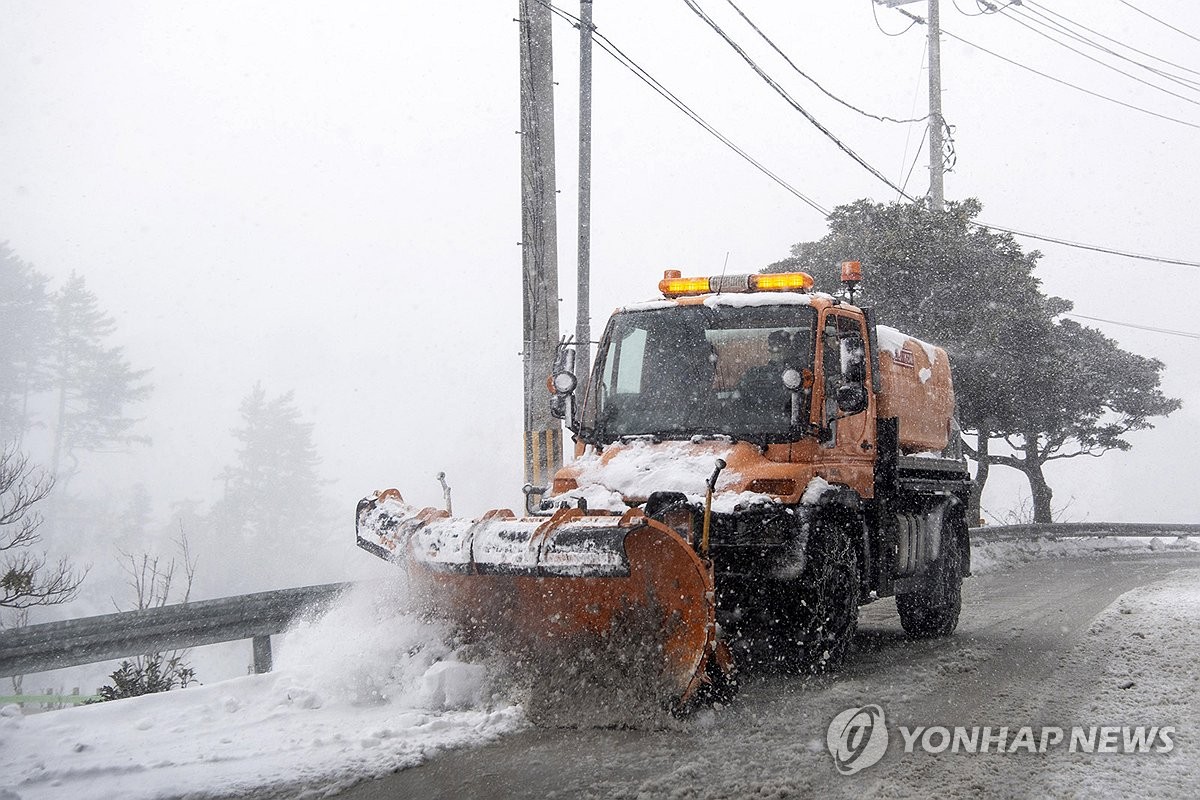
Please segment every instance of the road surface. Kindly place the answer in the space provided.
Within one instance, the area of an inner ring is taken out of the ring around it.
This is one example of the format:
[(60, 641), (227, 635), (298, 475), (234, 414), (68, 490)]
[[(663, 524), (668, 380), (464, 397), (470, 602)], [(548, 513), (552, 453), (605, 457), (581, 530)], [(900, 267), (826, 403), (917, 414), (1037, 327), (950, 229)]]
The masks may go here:
[[(749, 675), (736, 702), (729, 708), (703, 713), (668, 730), (530, 729), (474, 750), (441, 753), (425, 765), (352, 787), (338, 796), (343, 800), (392, 800), (396, 798), (575, 798), (661, 798), (840, 796), (1033, 796), (1073, 792), (1043, 781), (1050, 762), (1035, 754), (944, 757), (907, 753), (895, 734), (881, 762), (850, 777), (839, 775), (826, 748), (826, 732), (833, 717), (846, 709), (875, 703), (885, 710), (889, 726), (946, 725), (1040, 725), (1177, 724), (1186, 720), (1107, 720), (1091, 699), (1098, 683), (1110, 679), (1101, 664), (1081, 662), (1092, 620), (1126, 591), (1169, 578), (1198, 574), (1200, 555), (1191, 552), (1038, 560), (1003, 572), (969, 578), (964, 585), (964, 604), (958, 632), (945, 640), (914, 641), (903, 635), (891, 599), (863, 607), (852, 661), (839, 675), (808, 679), (783, 675)], [(1161, 756), (1127, 755), (1108, 758), (1159, 759), (1166, 771), (1179, 762), (1163, 762)], [(1194, 700), (1188, 712), (1196, 719)]]

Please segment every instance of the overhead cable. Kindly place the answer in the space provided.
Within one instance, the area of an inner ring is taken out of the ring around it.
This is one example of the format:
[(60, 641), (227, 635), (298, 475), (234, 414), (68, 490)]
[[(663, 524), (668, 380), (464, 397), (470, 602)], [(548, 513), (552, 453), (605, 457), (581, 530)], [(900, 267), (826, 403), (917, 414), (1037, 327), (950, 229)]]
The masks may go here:
[[(591, 32), (593, 41), (606, 53), (715, 138), (776, 183), (826, 218), (830, 211), (797, 189), (756, 159), (719, 131), (622, 51), (592, 25)], [(535, 0), (577, 28), (581, 23), (577, 17), (545, 0)]]
[(1125, 0), (1118, 0), (1124, 5), (1139, 13), (1144, 15), (1157, 22), (1193, 40), (1200, 42), (1200, 38), (1187, 32), (1164, 21), (1133, 5)]
[[(705, 121), (695, 112), (630, 58), (606, 37), (593, 28), (592, 33), (594, 41), (607, 53), (707, 131), (757, 169), (826, 217), (830, 212), (800, 192), (752, 157)], [(1191, 267), (1200, 267), (1200, 262), (1155, 256), (1082, 243), (1060, 238), (1031, 233), (983, 222), (971, 222), (978, 227), (1076, 248), (1134, 259)], [(550, 3), (545, 0), (535, 0), (575, 26), (580, 24), (578, 18)], [(901, 195), (911, 200), (907, 195)]]
[(898, 37), (902, 36), (918, 23), (915, 21), (910, 21), (909, 25), (903, 30), (897, 33), (890, 33), (883, 28), (878, 18), (875, 0), (868, 0), (872, 10), (876, 26), (885, 36), (894, 37)]
[(742, 10), (731, 0), (726, 1), (743, 19), (792, 69), (819, 89), (822, 93), (844, 106), (864, 116), (880, 121), (904, 124), (925, 121), (929, 115), (920, 118), (904, 119), (896, 119), (891, 117), (873, 114), (860, 109), (827, 90), (823, 86), (797, 66)]
[(1194, 105), (1200, 106), (1200, 101), (1177, 93), (1166, 88), (1150, 82), (1086, 53), (1047, 33), (1032, 26), (1011, 12), (1006, 12), (1002, 16), (1036, 34), (1101, 66), (1125, 76), (1148, 87), (1172, 96)]
[(1200, 339), (1200, 333), (1196, 333), (1142, 325), (1099, 318), (1070, 312), (1063, 314), (1066, 316), (1130, 328), (1194, 339)]
[[(1195, 75), (1200, 77), (1200, 71), (1190, 68), (1140, 49), (1129, 44), (1109, 36), (1063, 15), (1032, 0), (1024, 0), (1023, 7), (1033, 13), (1055, 17), (1068, 24), (1090, 33), (1116, 45), (1179, 70)], [(1107, 52), (1117, 55), (1112, 49), (1102, 48)], [(1134, 63), (1141, 63), (1131, 59), (1127, 59)], [(1154, 68), (1144, 65), (1148, 69)], [(1092, 43), (1098, 47), (1103, 46)]]
[(879, 180), (910, 201), (914, 199), (843, 142), (804, 108), (772, 78), (734, 41), (702, 10), (694, 0), (684, 0), (685, 4), (714, 30), (731, 48), (735, 50), (762, 79), (815, 127), (845, 153)]
[[(950, 32), (943, 27), (939, 30), (942, 34), (1008, 63), (1054, 82), (1071, 88), (1097, 98), (1161, 119), (1196, 129), (1200, 129), (1200, 124), (1190, 122), (1174, 117), (1156, 112), (1115, 99), (1045, 73), (983, 47)], [(923, 24), (924, 20), (913, 15), (901, 8), (896, 8), (897, 11)]]
[(979, 227), (1076, 248), (1134, 259), (1190, 267), (1200, 267), (1200, 262), (1173, 258), (1155, 256), (1082, 243), (1060, 238), (1031, 233), (980, 221), (970, 223)]

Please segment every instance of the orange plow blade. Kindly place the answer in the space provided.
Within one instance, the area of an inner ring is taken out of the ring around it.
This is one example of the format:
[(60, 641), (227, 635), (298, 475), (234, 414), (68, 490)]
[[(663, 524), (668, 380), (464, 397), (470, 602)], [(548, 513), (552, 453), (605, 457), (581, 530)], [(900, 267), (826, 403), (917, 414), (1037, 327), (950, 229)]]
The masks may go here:
[(678, 712), (710, 697), (718, 700), (732, 691), (732, 659), (716, 635), (713, 570), (683, 538), (669, 528), (635, 510), (623, 516), (593, 516), (576, 509), (562, 509), (552, 517), (516, 519), (509, 511), (493, 511), (477, 521), (450, 518), (445, 512), (408, 506), (394, 489), (367, 498), (358, 505), (358, 546), (407, 567), (411, 588), (438, 614), (450, 619), (466, 630), (533, 657), (553, 669), (578, 669), (580, 661), (637, 660), (663, 703)]

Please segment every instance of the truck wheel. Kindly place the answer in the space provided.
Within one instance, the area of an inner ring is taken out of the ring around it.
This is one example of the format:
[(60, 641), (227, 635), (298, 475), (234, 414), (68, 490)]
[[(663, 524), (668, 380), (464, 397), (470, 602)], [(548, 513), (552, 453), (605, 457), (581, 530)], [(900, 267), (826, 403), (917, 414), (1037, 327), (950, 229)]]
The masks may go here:
[(962, 520), (959, 514), (948, 516), (943, 529), (943, 550), (937, 563), (933, 566), (923, 587), (918, 591), (897, 595), (896, 602), (903, 630), (911, 636), (923, 638), (946, 636), (954, 631), (958, 622), (961, 606), (962, 560), (955, 523)]
[(818, 674), (838, 669), (844, 661), (857, 627), (859, 588), (857, 559), (846, 525), (834, 520), (815, 520), (810, 534), (805, 568), (798, 582), (790, 639), (786, 648), (788, 666), (803, 672)]

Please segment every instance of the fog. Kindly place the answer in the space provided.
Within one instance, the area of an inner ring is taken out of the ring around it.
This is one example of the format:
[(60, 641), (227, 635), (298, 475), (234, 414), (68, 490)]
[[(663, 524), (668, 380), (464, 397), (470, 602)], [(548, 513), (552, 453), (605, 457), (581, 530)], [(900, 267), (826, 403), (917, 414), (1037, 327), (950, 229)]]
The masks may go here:
[[(342, 515), (328, 536), (344, 545), (347, 565), (371, 559), (353, 548), (353, 504), (373, 489), (396, 485), (413, 504), (441, 504), (436, 472), (446, 471), (460, 514), (521, 504), (521, 277), (516, 3), (5, 3), (0, 39), (1, 241), (59, 285), (73, 271), (82, 274), (118, 327), (114, 336), (135, 368), (152, 370), (153, 395), (134, 411), (152, 446), (87, 457), (74, 488), (119, 499), (144, 483), (162, 520), (174, 500), (214, 501), (222, 488), (217, 476), (234, 457), (238, 405), (258, 380), (272, 397), (292, 389), (319, 448), (331, 503)], [(981, 198), (988, 223), (1115, 248), (1196, 261), (1200, 242), (1190, 195), (1200, 164), (1196, 108), (1097, 67), (994, 14), (968, 18), (948, 2), (941, 13), (944, 29), (1091, 91), (1191, 122), (1193, 128), (1143, 114), (1050, 82), (946, 37), (942, 46), (945, 118), (953, 127), (957, 166), (946, 178), (947, 199)], [(664, 267), (700, 274), (758, 270), (826, 232), (823, 218), (728, 150), (599, 50), (595, 53), (592, 260), (594, 333), (614, 306), (652, 297)], [(864, 196), (884, 203), (897, 198), (777, 97), (683, 3), (596, 2), (599, 31), (753, 156), (828, 209)], [(1195, 522), (1200, 511), (1192, 454), (1200, 447), (1194, 397), (1200, 341), (1085, 320), (1133, 351), (1165, 361), (1163, 391), (1184, 400), (1183, 410), (1132, 438), (1132, 452), (1052, 463), (1046, 471), (1067, 520)], [(886, 38), (875, 25), (868, 2), (813, 4), (762, 0), (744, 8), (792, 58), (831, 91), (872, 113), (909, 118), (925, 114), (924, 29)], [(1046, 292), (1070, 298), (1083, 316), (1194, 333), (1200, 271), (1024, 240), (1044, 253), (1039, 270)], [(891, 179), (900, 182), (917, 154), (923, 125), (878, 124), (834, 103), (771, 57), (724, 3), (705, 5), (809, 110)], [(561, 329), (574, 330), (577, 31), (555, 21)], [(1053, 3), (1055, 10), (1166, 59), (1200, 70), (1200, 45), (1113, 1)], [(983, 506), (998, 516), (1021, 504), (1023, 476), (995, 468)], [(1177, 0), (1155, 4), (1155, 14), (1200, 32), (1200, 9)], [(927, 158), (920, 154), (908, 191), (920, 195), (928, 186)], [(897, 12), (879, 8), (880, 24), (894, 34), (907, 24)]]

